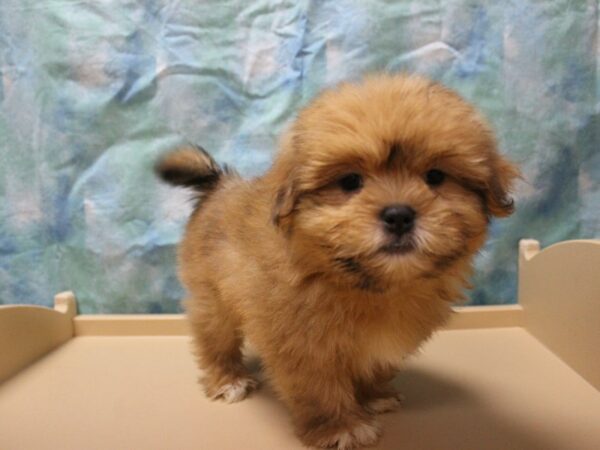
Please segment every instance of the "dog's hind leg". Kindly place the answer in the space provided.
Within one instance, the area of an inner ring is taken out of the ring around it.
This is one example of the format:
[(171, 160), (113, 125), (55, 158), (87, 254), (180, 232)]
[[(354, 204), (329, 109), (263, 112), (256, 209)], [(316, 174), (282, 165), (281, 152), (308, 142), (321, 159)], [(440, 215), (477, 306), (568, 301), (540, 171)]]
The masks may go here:
[(393, 387), (392, 382), (396, 371), (390, 368), (386, 369), (380, 368), (379, 370), (375, 370), (373, 376), (367, 379), (362, 379), (355, 382), (355, 390), (357, 399), (366, 411), (372, 414), (377, 414), (394, 411), (400, 406), (405, 397)]
[(220, 300), (218, 292), (214, 289), (208, 287), (200, 292), (196, 292), (194, 297), (186, 301), (187, 316), (191, 326), (194, 350), (200, 367), (202, 371), (201, 382), (205, 390), (206, 395), (213, 400), (220, 399), (228, 403), (236, 402), (244, 399), (258, 384), (256, 380), (250, 376), (243, 362), (242, 349), (243, 337), (239, 328), (239, 324), (234, 314), (225, 307)]

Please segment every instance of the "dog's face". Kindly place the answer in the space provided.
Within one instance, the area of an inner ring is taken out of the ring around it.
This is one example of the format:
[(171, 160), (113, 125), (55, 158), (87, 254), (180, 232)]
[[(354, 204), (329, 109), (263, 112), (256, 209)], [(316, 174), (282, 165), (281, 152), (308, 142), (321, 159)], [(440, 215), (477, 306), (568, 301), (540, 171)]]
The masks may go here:
[(286, 233), (296, 257), (314, 272), (331, 275), (369, 291), (384, 291), (392, 282), (445, 273), (470, 258), (484, 242), (490, 216), (506, 216), (512, 212), (512, 202), (507, 195), (518, 170), (498, 154), (493, 134), (477, 111), (452, 91), (421, 78), (384, 76), (370, 79), (359, 85), (347, 84), (321, 95), (301, 113), (287, 135), (273, 170), (279, 177), (280, 188), (274, 205), (274, 221)]

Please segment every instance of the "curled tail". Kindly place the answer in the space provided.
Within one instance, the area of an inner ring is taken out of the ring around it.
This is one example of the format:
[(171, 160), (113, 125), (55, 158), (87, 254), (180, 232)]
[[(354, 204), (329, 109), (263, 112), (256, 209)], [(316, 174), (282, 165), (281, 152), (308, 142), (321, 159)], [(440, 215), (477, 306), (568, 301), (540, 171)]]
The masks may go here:
[(198, 192), (207, 195), (215, 189), (223, 175), (223, 171), (216, 162), (205, 150), (200, 147), (194, 146), (188, 146), (169, 153), (159, 160), (155, 166), (155, 172), (162, 180), (173, 185), (188, 187), (192, 188)]

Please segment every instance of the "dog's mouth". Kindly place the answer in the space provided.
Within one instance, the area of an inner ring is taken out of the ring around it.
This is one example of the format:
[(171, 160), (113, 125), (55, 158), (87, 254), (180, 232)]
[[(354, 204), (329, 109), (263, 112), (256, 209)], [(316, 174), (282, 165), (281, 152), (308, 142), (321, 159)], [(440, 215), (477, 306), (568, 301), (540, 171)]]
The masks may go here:
[(413, 251), (416, 247), (415, 243), (411, 236), (405, 235), (390, 242), (380, 247), (380, 252), (389, 255), (402, 255)]

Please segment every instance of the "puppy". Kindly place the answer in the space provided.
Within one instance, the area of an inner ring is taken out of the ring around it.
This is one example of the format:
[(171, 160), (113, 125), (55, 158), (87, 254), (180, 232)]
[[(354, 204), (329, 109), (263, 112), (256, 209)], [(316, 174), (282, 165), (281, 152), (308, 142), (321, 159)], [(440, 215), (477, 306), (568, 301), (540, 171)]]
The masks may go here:
[(451, 307), (468, 284), (473, 256), (485, 241), (489, 218), (511, 215), (514, 205), (508, 194), (518, 169), (498, 153), (493, 133), (481, 115), (455, 92), (421, 77), (380, 75), (324, 92), (304, 109), (284, 136), (272, 168), (261, 178), (248, 181), (221, 167), (201, 148), (184, 148), (167, 155), (155, 168), (166, 182), (195, 189), (200, 197), (179, 248), (179, 274), (190, 295), (186, 308), (207, 396), (231, 402), (242, 400), (257, 384), (243, 364), (241, 346), (246, 338), (259, 353), (268, 379), (290, 410), (298, 436), (306, 445), (347, 449), (374, 444), (380, 432), (373, 416), (398, 406), (399, 394), (388, 384), (405, 357), (414, 352), (451, 315)]

